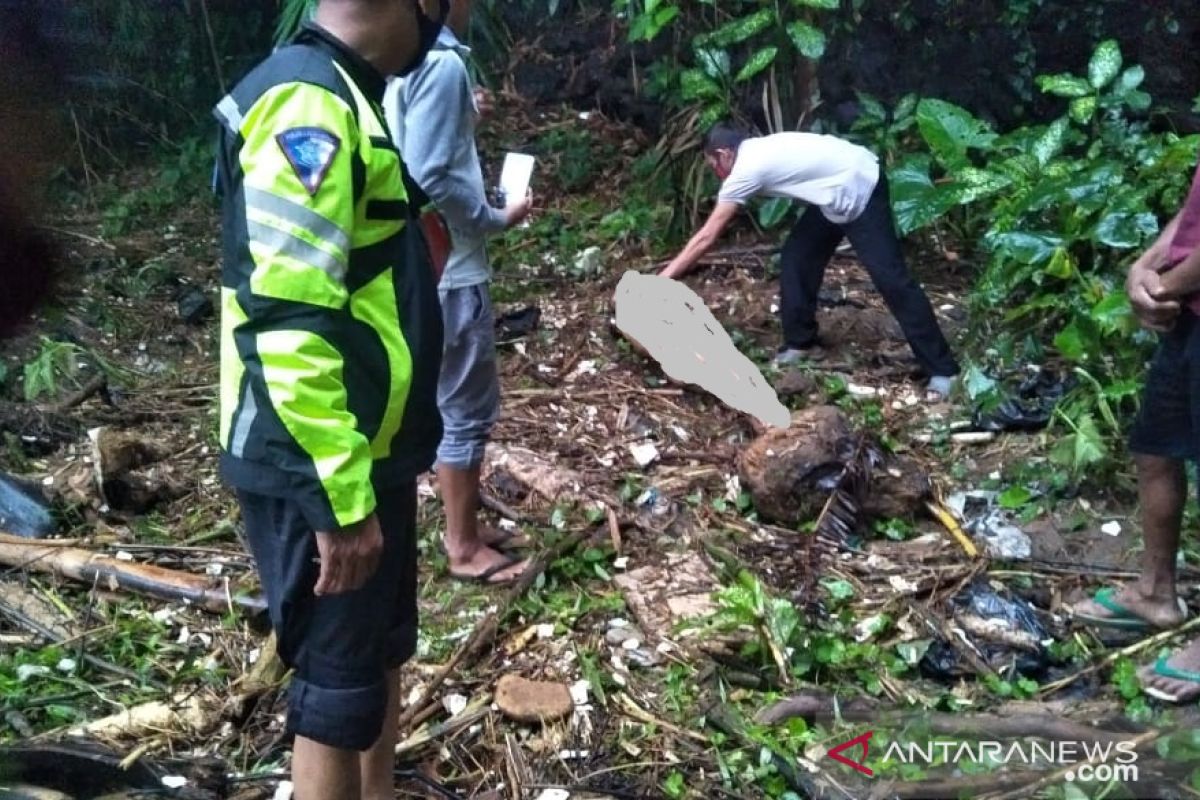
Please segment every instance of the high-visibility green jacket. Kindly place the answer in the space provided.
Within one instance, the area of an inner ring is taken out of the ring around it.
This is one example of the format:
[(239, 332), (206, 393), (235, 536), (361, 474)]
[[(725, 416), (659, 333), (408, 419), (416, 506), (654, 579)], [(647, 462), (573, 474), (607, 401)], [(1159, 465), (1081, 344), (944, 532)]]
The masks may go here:
[(252, 71), (214, 109), (221, 124), (216, 187), (223, 204), (220, 429), (222, 475), (236, 488), (295, 500), (315, 530), (331, 530), (361, 521), (375, 509), (375, 491), (412, 478), (431, 466), (442, 429), (435, 397), (442, 347), (442, 326), (435, 280), (417, 219), (417, 196), (387, 131), (381, 107), (386, 80), (368, 63), (324, 30), (311, 25)]

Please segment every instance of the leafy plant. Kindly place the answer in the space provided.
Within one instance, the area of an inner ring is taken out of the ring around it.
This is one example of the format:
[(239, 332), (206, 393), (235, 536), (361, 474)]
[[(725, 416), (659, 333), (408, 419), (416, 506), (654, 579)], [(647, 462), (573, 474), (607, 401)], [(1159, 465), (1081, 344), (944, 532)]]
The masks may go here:
[(1043, 358), (1048, 348), (1085, 378), (1059, 407), (1054, 422), (1064, 438), (1054, 450), (1055, 461), (1077, 475), (1104, 465), (1119, 450), (1120, 412), (1133, 404), (1150, 337), (1137, 333), (1123, 289), (1125, 265), (1159, 233), (1159, 219), (1176, 211), (1191, 175), (1200, 138), (1152, 132), (1139, 115), (1150, 106), (1150, 97), (1140, 89), (1145, 73), (1139, 65), (1125, 66), (1117, 42), (1109, 40), (1097, 46), (1085, 75), (1056, 74), (1038, 78), (1039, 90), (1065, 102), (1064, 114), (1054, 121), (1001, 134), (965, 110), (941, 100), (919, 100), (913, 114), (925, 151), (901, 159), (890, 172), (897, 223), (902, 232), (947, 226), (967, 245), (978, 240), (984, 265), (971, 299), (977, 327), (1003, 361), (1017, 362)]
[(73, 381), (79, 370), (79, 360), (83, 351), (73, 343), (53, 340), (47, 337), (42, 337), (40, 351), (23, 366), (24, 397), (27, 402), (33, 402), (44, 396), (54, 396), (58, 394), (63, 381)]
[(689, 3), (678, 0), (615, 0), (614, 8), (629, 17), (629, 40), (635, 42), (654, 41), (679, 20), (690, 22), (689, 43), (690, 65), (682, 69), (676, 63), (660, 63), (651, 85), (671, 104), (699, 108), (699, 126), (705, 127), (730, 113), (732, 97), (752, 83), (764, 79), (763, 109), (774, 128), (783, 129), (810, 108), (816, 92), (811, 69), (806, 68), (823, 57), (828, 39), (820, 24), (821, 12), (839, 8), (839, 0), (797, 0), (784, 4), (758, 0), (740, 0), (719, 9), (703, 2)]

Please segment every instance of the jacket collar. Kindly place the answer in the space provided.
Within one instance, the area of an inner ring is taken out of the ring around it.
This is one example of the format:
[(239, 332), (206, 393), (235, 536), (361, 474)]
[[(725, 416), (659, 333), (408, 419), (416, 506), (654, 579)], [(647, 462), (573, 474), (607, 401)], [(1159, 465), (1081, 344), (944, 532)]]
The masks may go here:
[(469, 55), (471, 51), (470, 47), (461, 42), (449, 26), (443, 25), (436, 42), (436, 46), (440, 49), (448, 49), (453, 50), (461, 55)]
[(377, 104), (382, 102), (386, 86), (386, 77), (355, 51), (328, 31), (315, 23), (306, 22), (295, 39), (296, 43), (313, 45), (330, 53), (334, 58), (349, 74), (362, 91)]

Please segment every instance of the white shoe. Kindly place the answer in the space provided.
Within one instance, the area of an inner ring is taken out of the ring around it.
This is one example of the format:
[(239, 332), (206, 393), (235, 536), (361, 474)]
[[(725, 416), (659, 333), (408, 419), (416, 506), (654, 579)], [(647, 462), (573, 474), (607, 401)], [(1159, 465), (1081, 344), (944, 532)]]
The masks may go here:
[(926, 397), (927, 401), (938, 402), (944, 401), (949, 398), (955, 381), (954, 376), (932, 376), (929, 381), (926, 390)]

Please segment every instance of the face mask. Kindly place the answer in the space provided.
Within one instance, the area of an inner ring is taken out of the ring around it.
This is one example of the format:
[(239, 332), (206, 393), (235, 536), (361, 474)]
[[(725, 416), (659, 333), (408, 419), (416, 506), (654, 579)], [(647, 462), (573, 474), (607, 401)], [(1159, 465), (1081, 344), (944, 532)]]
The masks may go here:
[(413, 0), (414, 9), (418, 24), (418, 47), (417, 52), (410, 63), (394, 74), (398, 76), (404, 76), (412, 72), (420, 66), (435, 43), (439, 35), (447, 17), (449, 9), (449, 0), (439, 0), (439, 16), (437, 20), (430, 19), (425, 13), (419, 0)]

